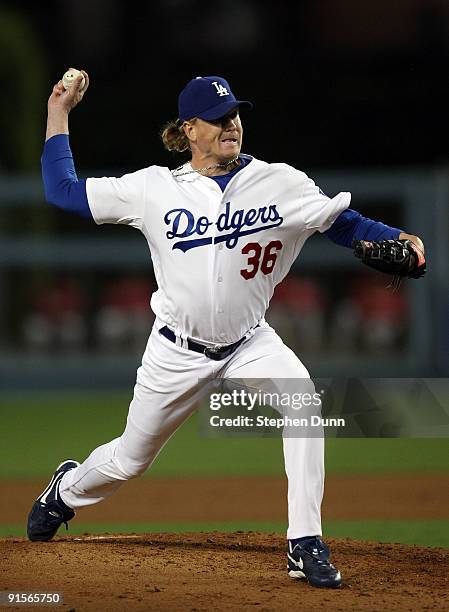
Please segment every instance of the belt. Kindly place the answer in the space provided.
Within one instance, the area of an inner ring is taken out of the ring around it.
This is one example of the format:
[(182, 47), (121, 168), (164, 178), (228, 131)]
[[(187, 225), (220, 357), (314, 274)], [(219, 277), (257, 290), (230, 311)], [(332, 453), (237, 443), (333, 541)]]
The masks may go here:
[[(203, 354), (208, 358), (219, 361), (224, 359), (232, 354), (247, 338), (246, 335), (236, 342), (228, 345), (223, 345), (207, 346), (199, 343), (187, 337), (187, 349)], [(172, 342), (176, 344), (176, 335), (171, 329), (165, 326), (159, 329), (159, 333)]]

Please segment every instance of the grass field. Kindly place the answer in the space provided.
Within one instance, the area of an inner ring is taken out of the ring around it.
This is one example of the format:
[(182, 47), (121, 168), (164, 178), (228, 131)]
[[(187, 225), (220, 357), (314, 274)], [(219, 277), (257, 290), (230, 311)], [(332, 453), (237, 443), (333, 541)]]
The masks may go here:
[[(68, 457), (83, 460), (94, 447), (120, 435), (125, 423), (130, 394), (125, 392), (111, 394), (74, 392), (70, 393), (11, 394), (2, 396), (0, 407), (3, 436), (1, 447), (0, 480), (12, 480), (46, 478), (54, 469), (56, 462)], [(193, 416), (176, 433), (156, 461), (150, 473), (159, 477), (184, 476), (269, 475), (284, 474), (281, 441), (275, 438), (253, 439), (229, 438), (205, 439), (198, 436), (197, 418)], [(328, 473), (349, 474), (372, 474), (449, 472), (449, 439), (338, 439), (332, 438), (326, 442), (326, 469)], [(325, 532), (329, 536), (436, 546), (449, 546), (449, 521), (438, 520), (394, 521), (365, 520), (361, 521), (329, 521), (325, 526)], [(263, 523), (230, 523), (178, 523), (98, 524), (74, 523), (70, 533), (84, 533), (169, 531), (250, 530), (284, 533), (286, 525), (281, 522)], [(0, 525), (0, 535), (23, 535), (23, 524)]]
[[(3, 434), (1, 449), (0, 479), (32, 478), (46, 476), (54, 470), (55, 462), (68, 457), (82, 460), (97, 446), (120, 435), (125, 425), (128, 405), (131, 398), (130, 393), (72, 393), (64, 395), (56, 393), (2, 396), (0, 411)], [(159, 456), (151, 470), (153, 476), (183, 476), (277, 474), (283, 473), (281, 441), (275, 438), (222, 438), (208, 439), (198, 437), (197, 416), (193, 415), (176, 433)], [(329, 473), (445, 472), (449, 470), (449, 439), (354, 439), (332, 438), (326, 442), (326, 468)]]
[[(323, 532), (327, 537), (348, 538), (364, 541), (390, 542), (435, 547), (449, 547), (449, 531), (446, 520), (406, 521), (388, 521), (370, 520), (358, 521), (323, 521)], [(134, 534), (167, 532), (172, 533), (199, 532), (211, 532), (216, 531), (223, 532), (252, 531), (284, 534), (286, 530), (286, 524), (280, 521), (264, 522), (255, 521), (251, 522), (206, 522), (202, 523), (182, 522), (175, 523), (169, 522), (137, 523), (87, 523), (74, 521), (70, 526), (70, 535), (95, 534)], [(0, 537), (11, 536), (25, 536), (25, 525), (23, 524), (0, 525)], [(63, 529), (60, 534), (64, 535)]]

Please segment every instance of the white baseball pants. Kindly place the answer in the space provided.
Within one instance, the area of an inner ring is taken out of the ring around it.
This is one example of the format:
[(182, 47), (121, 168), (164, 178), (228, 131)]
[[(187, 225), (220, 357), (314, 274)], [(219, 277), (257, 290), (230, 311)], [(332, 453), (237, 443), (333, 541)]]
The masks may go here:
[[(196, 408), (202, 393), (198, 380), (219, 378), (236, 379), (264, 379), (268, 386), (271, 379), (307, 379), (309, 375), (305, 367), (292, 351), (286, 346), (272, 328), (265, 323), (254, 330), (254, 334), (229, 357), (221, 361), (216, 361), (177, 345), (159, 334), (157, 330), (164, 325), (157, 321), (149, 338), (141, 366), (138, 370), (133, 399), (130, 404), (126, 428), (121, 436), (95, 449), (81, 465), (65, 474), (60, 485), (60, 497), (70, 508), (75, 509), (96, 503), (111, 495), (125, 481), (143, 474), (152, 463), (168, 439)], [(285, 468), (288, 480), (288, 539), (314, 535), (321, 535), (321, 507), (324, 485), (324, 439), (322, 435), (317, 437), (283, 437)]]

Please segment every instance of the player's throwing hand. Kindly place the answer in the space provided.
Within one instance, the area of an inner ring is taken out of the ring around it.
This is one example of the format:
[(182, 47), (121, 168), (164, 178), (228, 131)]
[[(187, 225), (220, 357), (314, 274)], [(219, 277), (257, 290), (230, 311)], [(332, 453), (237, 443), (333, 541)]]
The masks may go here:
[(54, 86), (48, 102), (48, 109), (50, 113), (53, 110), (61, 110), (68, 113), (80, 103), (89, 86), (89, 75), (83, 69), (73, 82), (70, 88), (66, 89), (61, 78)]

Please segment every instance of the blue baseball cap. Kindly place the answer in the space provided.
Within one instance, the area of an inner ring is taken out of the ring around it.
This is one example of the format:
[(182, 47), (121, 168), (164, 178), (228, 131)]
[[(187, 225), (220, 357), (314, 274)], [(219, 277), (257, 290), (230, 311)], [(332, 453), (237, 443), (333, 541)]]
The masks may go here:
[(237, 106), (253, 107), (251, 102), (237, 100), (232, 92), (228, 82), (224, 78), (217, 76), (209, 76), (205, 77), (197, 77), (189, 82), (181, 92), (178, 99), (179, 120), (184, 121), (197, 117), (206, 120), (214, 121), (225, 115), (230, 111)]

